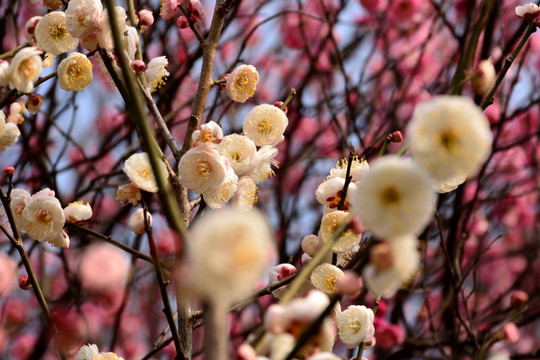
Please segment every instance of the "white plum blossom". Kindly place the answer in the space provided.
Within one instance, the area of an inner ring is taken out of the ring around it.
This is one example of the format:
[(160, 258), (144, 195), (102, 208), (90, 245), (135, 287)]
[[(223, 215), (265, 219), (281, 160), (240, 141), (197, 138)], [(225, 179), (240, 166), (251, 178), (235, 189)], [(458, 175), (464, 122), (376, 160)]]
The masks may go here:
[(92, 68), (93, 66), (88, 58), (83, 54), (76, 52), (71, 52), (69, 56), (62, 60), (58, 66), (58, 74), (59, 84), (62, 89), (66, 91), (81, 91), (89, 85), (93, 79)]
[(87, 220), (92, 217), (92, 209), (89, 203), (84, 204), (82, 201), (78, 201), (67, 204), (69, 205), (64, 208), (64, 214), (67, 222), (78, 222)]
[(55, 55), (61, 54), (72, 50), (76, 48), (79, 42), (78, 38), (72, 36), (67, 29), (67, 21), (65, 13), (61, 11), (54, 11), (47, 14), (37, 23), (34, 34), (38, 45), (46, 52)]
[(40, 75), (43, 69), (41, 57), (39, 55), (43, 52), (35, 47), (26, 47), (28, 48), (21, 49), (13, 58), (9, 67), (9, 73), (8, 78), (10, 88), (26, 93), (30, 93), (34, 86), (34, 82)]
[(82, 283), (82, 286), (94, 292), (100, 293), (110, 291), (123, 283), (129, 277), (129, 260), (125, 253), (111, 245), (104, 243), (99, 243), (86, 247), (83, 253), (79, 264), (78, 273)]
[(191, 149), (181, 158), (178, 168), (178, 174), (180, 178), (180, 182), (185, 186), (193, 190), (194, 192), (199, 194), (214, 190), (221, 186), (227, 177), (228, 171), (228, 165), (225, 158), (216, 150), (216, 148), (206, 144), (202, 144)]
[(364, 226), (376, 236), (384, 239), (418, 232), (422, 230), (431, 219), (434, 210), (435, 196), (431, 179), (426, 172), (410, 159), (400, 157), (396, 155), (388, 155), (374, 161), (370, 170), (360, 183), (352, 199), (353, 205), (352, 211), (358, 215)]
[(371, 341), (375, 331), (373, 323), (374, 317), (374, 313), (372, 309), (369, 309), (362, 305), (351, 305), (344, 311), (338, 315), (336, 323), (339, 331), (338, 332), (340, 338), (350, 349), (358, 346), (362, 343)]
[(99, 356), (99, 350), (96, 344), (87, 344), (87, 345), (83, 345), (76, 354), (74, 360), (92, 360), (96, 357)]
[(251, 109), (246, 115), (243, 122), (243, 133), (253, 141), (258, 146), (262, 146), (267, 145), (274, 146), (283, 141), (284, 137), (283, 135), (288, 124), (288, 119), (285, 113), (277, 107), (269, 104), (261, 104)]
[(72, 36), (80, 38), (87, 36), (95, 32), (99, 25), (102, 11), (103, 13), (103, 7), (100, 0), (70, 0), (65, 11), (67, 28)]
[(129, 225), (133, 232), (139, 235), (145, 234), (146, 224), (147, 222), (149, 229), (152, 225), (152, 215), (147, 210), (146, 215), (146, 223), (145, 220), (145, 213), (144, 209), (140, 208), (129, 218)]
[[(99, 46), (100, 47), (111, 52), (114, 48), (114, 43), (112, 35), (112, 31), (110, 25), (109, 14), (108, 9), (104, 9), (102, 13), (100, 18), (99, 25), (96, 30), (96, 34)], [(114, 11), (115, 17), (118, 22), (119, 32), (122, 34), (124, 34), (126, 30), (126, 11), (123, 7), (119, 6), (115, 6)], [(127, 47), (127, 43), (124, 43), (122, 48)], [(123, 39), (127, 42), (127, 39)]]
[[(316, 197), (320, 204), (331, 209), (336, 210), (338, 206), (342, 200), (343, 196), (343, 190), (345, 182), (345, 179), (340, 177), (334, 177), (325, 181), (317, 188), (316, 193)], [(356, 191), (357, 187), (354, 182), (350, 182), (347, 189), (347, 194), (349, 197)], [(343, 205), (343, 210), (348, 211), (351, 205), (346, 196), (345, 195), (346, 199)]]
[[(350, 176), (352, 177), (351, 181), (355, 183), (359, 183), (362, 179), (364, 175), (368, 172), (370, 168), (368, 163), (366, 160), (360, 159), (355, 155), (351, 163)], [(346, 157), (338, 161), (335, 168), (331, 168), (329, 178), (335, 178), (337, 177), (345, 179), (346, 174), (348, 165), (348, 158)]]
[(312, 284), (319, 290), (324, 292), (328, 294), (335, 294), (338, 290), (337, 284), (338, 280), (344, 276), (343, 271), (337, 267), (328, 263), (324, 263), (317, 266), (313, 271), (310, 279)]
[(166, 56), (160, 56), (150, 60), (147, 67), (145, 71), (145, 75), (148, 83), (147, 88), (150, 93), (156, 91), (159, 87), (163, 85), (165, 81), (164, 79), (170, 74), (166, 69), (168, 65), (168, 61)]
[(127, 26), (126, 29), (127, 50), (128, 58), (132, 61), (135, 59), (137, 48), (139, 44), (140, 39), (138, 30), (133, 26)]
[(278, 150), (271, 146), (267, 145), (262, 147), (257, 151), (255, 155), (252, 163), (252, 167), (248, 175), (252, 178), (255, 183), (258, 184), (262, 182), (276, 173), (272, 170), (272, 166), (277, 167), (277, 161), (273, 158), (278, 154)]
[(4, 131), (0, 137), (0, 152), (4, 151), (7, 147), (13, 146), (17, 141), (20, 135), (20, 131), (17, 125), (13, 123), (7, 123), (5, 126)]
[(480, 61), (477, 66), (471, 79), (471, 83), (474, 93), (480, 95), (485, 95), (489, 90), (493, 84), (495, 80), (496, 76), (496, 71), (491, 58), (489, 59)]
[(253, 206), (258, 200), (257, 193), (258, 188), (254, 181), (249, 177), (243, 177), (238, 180), (237, 187), (238, 188), (236, 193), (232, 199), (233, 205), (245, 211), (252, 210)]
[(245, 136), (236, 134), (232, 134), (224, 137), (217, 147), (218, 151), (227, 158), (229, 164), (237, 175), (241, 176), (250, 170), (257, 151), (256, 147), (252, 140)]
[(517, 16), (523, 18), (534, 16), (538, 15), (540, 13), (540, 9), (538, 5), (533, 3), (528, 3), (528, 4), (516, 6), (515, 11)]
[[(24, 230), (23, 225), (22, 213), (31, 198), (31, 194), (27, 191), (23, 189), (12, 189), (10, 196), (11, 197), (10, 208), (14, 217), (15, 222), (19, 230), (19, 231)], [(3, 215), (5, 214), (5, 210), (3, 207), (1, 210)]]
[(118, 186), (116, 200), (118, 200), (123, 207), (129, 203), (133, 206), (137, 206), (138, 202), (142, 200), (142, 195), (139, 188), (131, 183)]
[(223, 302), (227, 304), (248, 294), (256, 283), (264, 274), (273, 257), (274, 251), (272, 237), (269, 226), (263, 215), (255, 210), (248, 212), (233, 208), (225, 208), (205, 213), (204, 218), (194, 222), (190, 229), (188, 252), (189, 272), (189, 277), (193, 282), (194, 289), (200, 296), (214, 302)]
[(249, 98), (253, 96), (256, 89), (256, 85), (259, 79), (258, 73), (255, 67), (251, 65), (240, 65), (230, 74), (226, 81), (226, 87), (225, 89), (228, 96), (234, 101), (244, 103)]
[(62, 231), (59, 235), (52, 239), (48, 241), (52, 246), (60, 248), (68, 248), (70, 244), (70, 238), (66, 232)]
[[(156, 193), (159, 189), (152, 168), (148, 154), (144, 152), (131, 155), (126, 161), (122, 169), (122, 170), (129, 178), (132, 183), (139, 188), (147, 192)], [(166, 166), (163, 161), (158, 161), (158, 170), (164, 178), (168, 178), (168, 172)]]
[[(320, 233), (320, 239), (323, 244), (333, 241), (334, 232), (343, 224), (349, 221), (349, 215), (347, 212), (336, 210), (324, 215), (321, 222)], [(350, 228), (346, 228), (344, 232), (333, 242), (332, 249), (335, 253), (342, 253), (350, 250), (360, 242), (360, 235), (353, 232)]]
[(301, 247), (304, 252), (310, 256), (314, 256), (320, 249), (322, 245), (321, 241), (317, 235), (311, 234), (312, 235), (308, 235), (303, 238), (301, 243)]
[(40, 242), (55, 240), (62, 232), (65, 222), (65, 216), (61, 205), (58, 199), (53, 196), (46, 195), (42, 195), (38, 193), (31, 197), (22, 212), (22, 217), (23, 227), (29, 236)]
[(434, 189), (439, 193), (446, 193), (454, 190), (460, 185), (465, 182), (466, 178), (465, 176), (455, 176), (457, 177), (452, 177), (442, 182), (435, 184), (434, 185)]
[(238, 188), (238, 177), (232, 168), (229, 168), (226, 178), (222, 185), (215, 189), (203, 193), (203, 197), (207, 205), (211, 208), (217, 209), (223, 207), (233, 196), (237, 192)]
[(421, 103), (416, 107), (411, 121), (408, 126), (407, 131), (409, 136), (411, 156), (432, 176), (436, 184), (444, 183), (452, 178), (467, 177), (474, 175), (490, 153), (492, 140), (492, 135), (488, 119), (477, 105), (471, 99), (464, 97), (447, 95), (435, 97), (428, 101)]
[(200, 129), (194, 131), (192, 135), (192, 139), (194, 146), (204, 143), (210, 143), (219, 144), (223, 138), (223, 132), (221, 128), (218, 124), (213, 121), (209, 121), (208, 123), (201, 125)]

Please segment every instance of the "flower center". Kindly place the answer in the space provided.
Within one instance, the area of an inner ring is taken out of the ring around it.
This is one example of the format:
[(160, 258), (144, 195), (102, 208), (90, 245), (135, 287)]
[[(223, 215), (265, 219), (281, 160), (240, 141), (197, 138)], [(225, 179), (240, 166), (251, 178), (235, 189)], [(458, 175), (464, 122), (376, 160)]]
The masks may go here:
[(64, 37), (68, 35), (68, 31), (65, 25), (53, 25), (49, 26), (49, 33), (52, 39), (57, 42), (63, 39)]
[(38, 77), (38, 70), (34, 61), (30, 58), (23, 61), (22, 62), (19, 68), (20, 72), (25, 80), (26, 81), (30, 81)]
[(141, 166), (143, 167), (138, 167), (136, 170), (137, 174), (142, 178), (146, 180), (150, 180), (152, 175), (152, 171), (149, 167), (145, 166)]
[(211, 174), (211, 164), (206, 160), (200, 160), (198, 164), (198, 171), (200, 175), (205, 179), (203, 180), (207, 180)]
[(394, 205), (398, 204), (401, 198), (401, 196), (399, 192), (393, 187), (386, 187), (381, 193), (381, 199), (384, 204), (389, 205)]
[(265, 119), (259, 122), (258, 127), (258, 133), (261, 135), (268, 135), (273, 131), (273, 127), (270, 119), (269, 118), (265, 118)]
[(444, 148), (449, 151), (451, 152), (457, 147), (458, 143), (458, 138), (456, 134), (452, 131), (451, 130), (447, 130), (443, 132), (442, 132), (440, 136), (440, 141)]
[(236, 87), (243, 89), (248, 85), (248, 78), (245, 76), (239, 76), (236, 80)]
[(39, 210), (34, 213), (34, 214), (37, 220), (43, 224), (47, 224), (52, 221), (52, 217), (47, 211), (43, 210)]
[(237, 162), (239, 162), (241, 158), (240, 154), (237, 152), (235, 152), (231, 154), (231, 159)]

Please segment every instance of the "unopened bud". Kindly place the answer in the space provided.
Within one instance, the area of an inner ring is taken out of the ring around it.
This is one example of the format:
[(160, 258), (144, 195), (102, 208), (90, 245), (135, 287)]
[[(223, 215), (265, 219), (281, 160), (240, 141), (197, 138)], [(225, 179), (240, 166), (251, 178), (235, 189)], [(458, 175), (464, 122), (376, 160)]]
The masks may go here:
[[(226, 88), (226, 81), (219, 83), (220, 90), (225, 90)], [(229, 73), (227, 73), (220, 77), (220, 80), (227, 80), (231, 74)]]
[[(276, 101), (273, 105), (281, 109), (281, 108), (284, 104), (284, 102), (282, 101)], [(288, 111), (287, 106), (286, 105), (282, 110), (283, 110), (286, 115)]]
[(188, 27), (189, 27), (189, 23), (188, 19), (184, 16), (183, 15), (179, 17), (178, 17), (176, 25), (178, 29), (184, 29)]
[(25, 30), (24, 35), (26, 39), (30, 42), (34, 40), (34, 36), (35, 28), (37, 24), (42, 18), (41, 16), (34, 16), (27, 21), (25, 25)]
[(142, 60), (134, 60), (133, 62), (132, 60), (131, 66), (133, 70), (136, 74), (139, 74), (146, 70), (147, 66), (145, 64)]
[(33, 94), (28, 97), (26, 104), (26, 108), (31, 114), (35, 115), (42, 105), (44, 100), (43, 96), (39, 94)]
[(502, 329), (503, 336), (506, 342), (510, 344), (516, 344), (519, 340), (519, 330), (515, 324), (511, 322), (505, 324)]
[(479, 95), (483, 95), (487, 93), (493, 84), (495, 80), (496, 74), (494, 66), (492, 63), (491, 59), (480, 61), (477, 66), (471, 79), (472, 88), (475, 94)]
[(6, 167), (4, 170), (4, 174), (5, 174), (10, 176), (14, 174), (14, 169), (15, 171), (14, 167)]
[[(373, 348), (376, 344), (376, 339), (375, 337), (371, 337), (373, 338), (369, 341), (365, 343), (365, 349)], [(363, 357), (362, 359), (364, 359)]]
[(18, 283), (19, 287), (23, 290), (29, 290), (32, 286), (28, 275), (23, 275), (19, 278)]
[(139, 25), (142, 26), (150, 26), (154, 23), (154, 19), (153, 14), (151, 11), (147, 10), (142, 10), (137, 14), (139, 21)]
[(373, 246), (370, 251), (369, 260), (370, 258), (370, 263), (374, 265), (378, 270), (382, 270), (390, 268), (393, 264), (393, 260), (389, 244), (385, 242), (383, 242)]
[[(138, 209), (131, 217), (129, 220), (129, 225), (133, 231), (137, 234), (141, 235), (145, 233), (145, 229), (144, 210), (142, 209)], [(148, 227), (151, 227), (152, 223), (152, 216), (149, 212), (145, 213), (147, 214), (146, 219), (147, 219)]]
[(387, 141), (397, 143), (399, 143), (403, 141), (403, 136), (401, 132), (399, 131), (395, 131), (388, 135), (387, 140)]
[(519, 308), (524, 306), (527, 305), (528, 301), (529, 301), (529, 297), (527, 293), (521, 290), (516, 290), (512, 292), (511, 297), (511, 305), (516, 308)]

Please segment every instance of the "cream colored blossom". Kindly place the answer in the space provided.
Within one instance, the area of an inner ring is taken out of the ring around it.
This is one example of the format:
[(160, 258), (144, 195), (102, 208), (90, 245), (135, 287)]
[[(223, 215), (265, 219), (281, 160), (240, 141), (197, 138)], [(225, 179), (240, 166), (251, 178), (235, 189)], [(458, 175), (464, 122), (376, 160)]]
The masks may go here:
[[(328, 207), (333, 210), (337, 210), (338, 207), (343, 197), (343, 190), (345, 182), (345, 179), (340, 177), (335, 177), (327, 180), (320, 184), (316, 191), (316, 197), (320, 204)], [(356, 191), (357, 187), (354, 182), (350, 182), (347, 189), (347, 194), (346, 199), (343, 204), (343, 210), (348, 211), (351, 205), (348, 199)]]
[(458, 177), (453, 177), (446, 180), (444, 182), (440, 182), (436, 184), (434, 184), (434, 189), (439, 193), (444, 193), (449, 192), (454, 190), (460, 185), (465, 182), (466, 178), (467, 177), (461, 176), (456, 176)]
[(218, 124), (213, 121), (209, 121), (208, 123), (201, 125), (200, 129), (194, 131), (192, 135), (192, 139), (194, 146), (204, 143), (210, 143), (219, 144), (223, 138), (223, 133), (221, 128)]
[(243, 177), (238, 180), (237, 185), (238, 189), (232, 200), (234, 206), (245, 211), (251, 210), (258, 199), (257, 192), (258, 188), (254, 181), (249, 177)]
[(430, 176), (412, 160), (394, 155), (387, 155), (373, 162), (371, 169), (360, 183), (352, 199), (354, 212), (358, 215), (364, 226), (376, 236), (382, 238), (394, 237), (406, 234), (417, 233), (423, 229), (431, 219), (434, 209), (435, 196)]
[(23, 226), (29, 236), (40, 242), (49, 241), (53, 240), (61, 234), (65, 223), (65, 216), (59, 200), (52, 196), (44, 195), (35, 195), (29, 200), (22, 213), (22, 218)]
[(52, 246), (60, 248), (68, 248), (70, 244), (70, 238), (66, 232), (64, 230), (60, 233), (54, 238), (48, 241)]
[(10, 207), (19, 231), (24, 230), (24, 224), (22, 216), (24, 210), (28, 202), (30, 201), (31, 197), (30, 193), (23, 189), (12, 189), (10, 196), (11, 198)]
[(244, 103), (249, 98), (253, 96), (256, 89), (256, 85), (259, 79), (258, 73), (255, 67), (251, 65), (240, 65), (229, 76), (226, 81), (226, 94), (234, 101)]
[(367, 288), (375, 295), (381, 295), (386, 298), (394, 295), (396, 291), (400, 288), (402, 284), (411, 279), (417, 270), (420, 262), (420, 255), (417, 249), (418, 241), (414, 236), (405, 236), (389, 239), (388, 243), (390, 247), (391, 261), (391, 265), (386, 268), (379, 268), (375, 265), (371, 263), (364, 267), (362, 278)]
[(24, 35), (27, 41), (32, 42), (35, 40), (35, 35), (34, 37), (35, 29), (37, 24), (42, 18), (42, 16), (35, 16), (31, 18), (26, 22), (25, 27)]
[(85, 248), (80, 261), (78, 270), (78, 274), (82, 282), (82, 286), (94, 292), (100, 293), (118, 289), (117, 287), (121, 285), (129, 276), (129, 260), (125, 253), (113, 246), (105, 243), (98, 243)]
[[(108, 9), (104, 9), (101, 15), (100, 19), (99, 24), (96, 30), (96, 34), (99, 46), (100, 47), (111, 52), (114, 48), (114, 41), (112, 35), (112, 31), (110, 26), (109, 13)], [(117, 21), (120, 34), (124, 34), (126, 30), (126, 10), (120, 6), (115, 6), (114, 11), (115, 17)], [(122, 39), (125, 44), (121, 44), (122, 48), (127, 48), (127, 40), (125, 36), (123, 36)]]
[(137, 206), (138, 202), (142, 200), (142, 195), (139, 188), (131, 183), (127, 183), (118, 187), (116, 199), (120, 202), (123, 207), (129, 203), (133, 206)]
[(17, 125), (16, 125), (12, 123), (8, 123), (5, 127), (3, 134), (0, 137), (0, 152), (4, 151), (6, 148), (15, 145), (20, 135), (20, 131)]
[(168, 65), (168, 61), (166, 56), (160, 56), (150, 60), (147, 67), (145, 71), (145, 75), (148, 83), (147, 88), (150, 93), (155, 91), (165, 83), (165, 79), (170, 73), (165, 69)]
[(258, 146), (262, 146), (267, 145), (274, 146), (283, 141), (284, 137), (283, 135), (288, 125), (288, 120), (286, 115), (282, 110), (275, 106), (267, 104), (264, 104), (253, 107), (245, 116), (243, 124), (243, 133), (253, 141)]
[(479, 62), (475, 70), (471, 79), (471, 83), (474, 93), (480, 95), (485, 95), (489, 90), (493, 84), (496, 77), (496, 73), (495, 68), (493, 64), (492, 59), (487, 59)]
[(96, 344), (87, 344), (87, 345), (83, 345), (76, 354), (74, 360), (94, 360), (95, 357), (99, 356), (99, 350)]
[(198, 294), (202, 297), (212, 301), (229, 303), (234, 300), (245, 296), (251, 291), (257, 280), (261, 279), (273, 257), (274, 251), (272, 237), (269, 226), (262, 214), (256, 211), (245, 212), (234, 208), (225, 208), (205, 213), (202, 219), (194, 222), (190, 229), (188, 252), (188, 261), (190, 265), (190, 277)]
[(43, 52), (35, 47), (26, 47), (28, 48), (21, 49), (12, 59), (9, 69), (9, 87), (25, 93), (30, 93), (34, 86), (34, 82), (40, 75), (43, 69), (41, 57), (39, 55)]
[(229, 168), (227, 176), (225, 180), (222, 185), (215, 189), (203, 193), (203, 197), (207, 205), (211, 208), (217, 209), (223, 207), (233, 196), (237, 192), (238, 188), (238, 177), (232, 168)]
[[(159, 189), (152, 168), (148, 154), (144, 152), (131, 155), (126, 161), (122, 170), (129, 178), (132, 183), (139, 188), (147, 192), (156, 193)], [(168, 178), (168, 172), (166, 166), (162, 161), (158, 161), (158, 170), (164, 178)]]
[(127, 51), (128, 57), (130, 61), (136, 60), (135, 59), (135, 58), (140, 39), (139, 33), (137, 29), (133, 26), (127, 26), (126, 29)]
[(37, 44), (46, 52), (56, 55), (68, 52), (76, 48), (78, 44), (78, 38), (72, 36), (67, 29), (66, 21), (67, 21), (65, 13), (61, 11), (55, 11), (47, 14), (37, 23), (35, 30), (35, 36)]
[(145, 234), (146, 230), (146, 224), (147, 222), (149, 229), (152, 225), (152, 215), (147, 210), (146, 215), (146, 222), (144, 214), (145, 214), (144, 209), (140, 208), (129, 218), (129, 225), (133, 232), (139, 235)]
[(337, 281), (345, 275), (342, 270), (335, 266), (327, 263), (323, 263), (315, 268), (312, 273), (310, 279), (312, 284), (319, 290), (329, 294), (334, 294), (338, 291), (337, 285)]
[[(351, 164), (350, 175), (352, 177), (351, 182), (357, 183), (362, 180), (363, 176), (368, 172), (370, 168), (368, 162), (365, 160), (357, 158), (359, 156), (354, 156)], [(329, 179), (338, 177), (345, 179), (346, 174), (348, 165), (348, 157), (340, 159), (336, 164), (335, 168), (332, 168), (330, 172)]]
[[(328, 242), (333, 241), (334, 234), (341, 225), (349, 221), (349, 215), (347, 212), (336, 210), (324, 215), (321, 222), (320, 233), (320, 238), (322, 243), (325, 244)], [(333, 242), (332, 249), (335, 253), (342, 253), (351, 249), (359, 243), (360, 239), (360, 235), (354, 233), (351, 229), (348, 228)]]
[(374, 315), (372, 309), (369, 309), (362, 305), (351, 305), (344, 311), (338, 315), (336, 323), (339, 331), (338, 333), (341, 340), (343, 342), (351, 349), (357, 347), (362, 343), (371, 341), (374, 335), (375, 330), (373, 325)]
[(449, 95), (436, 97), (417, 106), (407, 129), (409, 135), (411, 155), (425, 169), (430, 173), (436, 183), (445, 183), (449, 178), (469, 177), (475, 174), (490, 153), (492, 140), (492, 136), (488, 120), (479, 107), (470, 98)]
[(271, 146), (267, 145), (260, 148), (256, 153), (254, 157), (252, 162), (251, 169), (248, 174), (253, 180), (257, 184), (261, 183), (269, 177), (275, 174), (271, 166), (277, 167), (278, 163), (274, 158), (278, 154), (278, 150)]
[(94, 33), (99, 25), (101, 14), (103, 10), (103, 7), (100, 0), (70, 0), (65, 13), (67, 21), (66, 22), (67, 28), (72, 36), (80, 38)]
[(78, 222), (87, 220), (92, 217), (92, 209), (89, 203), (84, 204), (81, 200), (76, 202), (68, 203), (68, 207), (64, 208), (64, 214), (67, 222)]
[(8, 117), (5, 119), (7, 123), (11, 123), (17, 125), (23, 123), (24, 119), (25, 104), (22, 102), (17, 101), (10, 104), (9, 109)]
[(189, 150), (180, 160), (178, 170), (178, 174), (180, 178), (180, 182), (185, 186), (191, 189), (196, 193), (203, 193), (214, 190), (223, 184), (227, 176), (228, 172), (226, 160), (215, 148), (207, 144), (203, 144)]
[(68, 91), (81, 91), (89, 85), (93, 79), (92, 68), (93, 67), (89, 59), (83, 54), (76, 52), (71, 52), (68, 57), (61, 61), (58, 67), (58, 74), (59, 84), (62, 89)]
[(320, 249), (322, 245), (322, 244), (318, 236), (311, 234), (312, 235), (308, 235), (303, 238), (301, 243), (301, 247), (304, 252), (310, 256), (314, 256)]
[(527, 17), (536, 16), (540, 13), (540, 9), (538, 5), (533, 3), (528, 3), (528, 4), (516, 6), (515, 11), (517, 16), (523, 18)]
[(252, 140), (245, 136), (236, 134), (232, 134), (224, 137), (218, 146), (218, 151), (227, 158), (229, 164), (234, 170), (237, 175), (242, 176), (250, 170), (257, 150), (255, 145)]

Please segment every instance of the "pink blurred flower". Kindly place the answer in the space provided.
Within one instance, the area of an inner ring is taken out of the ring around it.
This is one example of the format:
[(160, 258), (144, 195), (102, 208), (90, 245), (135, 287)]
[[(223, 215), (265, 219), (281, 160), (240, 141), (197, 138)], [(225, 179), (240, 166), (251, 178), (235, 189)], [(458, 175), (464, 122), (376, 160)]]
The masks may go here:
[(107, 244), (97, 244), (89, 247), (83, 253), (79, 267), (79, 273), (83, 286), (95, 292), (103, 292), (121, 285), (127, 279), (129, 270), (129, 264), (127, 258), (124, 253), (112, 246)]
[(402, 343), (404, 340), (404, 334), (403, 330), (400, 325), (392, 324), (381, 318), (375, 318), (374, 322), (375, 330), (375, 337), (377, 342), (377, 346), (383, 348), (389, 348), (395, 345)]
[(0, 253), (0, 296), (5, 296), (9, 294), (14, 289), (17, 279), (17, 263), (7, 255)]

